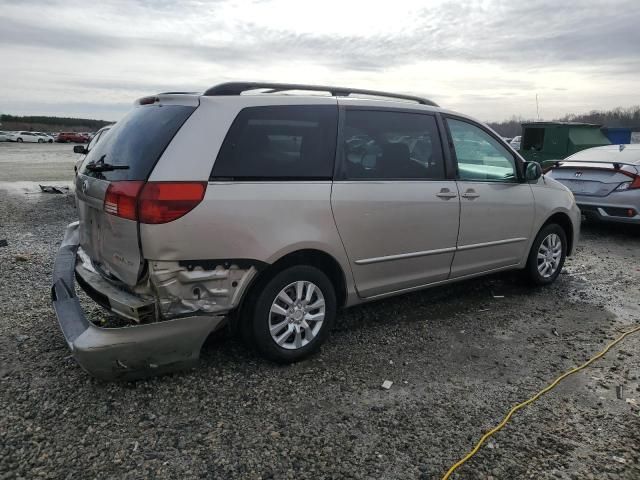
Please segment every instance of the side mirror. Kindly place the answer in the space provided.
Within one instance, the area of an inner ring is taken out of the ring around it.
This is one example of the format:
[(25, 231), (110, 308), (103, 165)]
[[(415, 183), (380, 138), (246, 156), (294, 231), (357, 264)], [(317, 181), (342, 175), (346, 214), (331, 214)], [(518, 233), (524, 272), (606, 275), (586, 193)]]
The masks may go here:
[(83, 154), (87, 154), (88, 152), (88, 151), (84, 145), (75, 145), (73, 149), (74, 153)]
[(541, 165), (537, 162), (533, 161), (528, 161), (524, 163), (525, 171), (525, 181), (537, 181), (541, 177), (543, 173)]

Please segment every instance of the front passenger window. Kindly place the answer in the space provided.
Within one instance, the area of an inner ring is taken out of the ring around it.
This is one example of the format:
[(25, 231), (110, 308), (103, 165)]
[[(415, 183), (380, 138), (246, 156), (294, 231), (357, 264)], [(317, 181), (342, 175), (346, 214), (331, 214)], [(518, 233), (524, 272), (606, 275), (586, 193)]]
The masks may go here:
[(447, 119), (457, 159), (459, 180), (478, 181), (517, 182), (516, 160), (513, 155), (495, 139), (490, 135), (480, 128), (467, 122), (453, 119)]

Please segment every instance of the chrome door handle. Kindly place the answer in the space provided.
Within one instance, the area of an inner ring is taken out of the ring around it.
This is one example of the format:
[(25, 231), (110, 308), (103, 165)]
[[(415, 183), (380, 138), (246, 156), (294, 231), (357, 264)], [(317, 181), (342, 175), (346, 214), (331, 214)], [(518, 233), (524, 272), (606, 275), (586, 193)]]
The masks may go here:
[(461, 196), (468, 199), (473, 199), (478, 197), (481, 196), (472, 189), (468, 189), (470, 190), (465, 191)]
[(436, 196), (443, 199), (447, 199), (454, 198), (458, 196), (457, 193), (453, 192), (446, 188), (443, 188), (440, 192), (436, 194)]

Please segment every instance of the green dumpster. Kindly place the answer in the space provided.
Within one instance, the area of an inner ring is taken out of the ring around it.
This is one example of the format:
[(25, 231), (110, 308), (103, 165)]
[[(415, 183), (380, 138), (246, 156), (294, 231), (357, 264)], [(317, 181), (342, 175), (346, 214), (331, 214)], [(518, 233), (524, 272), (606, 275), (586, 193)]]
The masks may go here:
[(611, 143), (601, 130), (600, 125), (570, 122), (530, 122), (522, 124), (522, 134), (521, 147), (519, 152), (526, 160), (540, 162), (544, 168), (554, 161), (563, 159), (572, 154), (585, 149), (609, 144)]

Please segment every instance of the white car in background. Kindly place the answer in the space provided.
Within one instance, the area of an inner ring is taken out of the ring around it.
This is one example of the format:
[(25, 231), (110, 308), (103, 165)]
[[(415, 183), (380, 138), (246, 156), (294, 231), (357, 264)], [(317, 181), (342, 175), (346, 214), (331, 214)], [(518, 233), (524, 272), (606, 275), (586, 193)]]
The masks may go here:
[(35, 132), (25, 131), (15, 131), (17, 132), (12, 132), (9, 141), (12, 141), (20, 143), (43, 143), (46, 141)]
[(3, 142), (10, 141), (11, 133), (13, 132), (4, 131), (0, 131), (0, 142)]
[(54, 142), (54, 138), (50, 135), (46, 133), (42, 132), (31, 132), (37, 135), (38, 137), (42, 138), (45, 143), (52, 143)]
[(521, 136), (516, 136), (511, 140), (510, 145), (513, 149), (517, 151), (520, 150), (521, 144)]
[(563, 184), (571, 190), (578, 206), (585, 217), (605, 222), (614, 222), (640, 225), (640, 145), (634, 144), (626, 145), (609, 145), (585, 149), (557, 162), (546, 175), (546, 178), (552, 178)]

